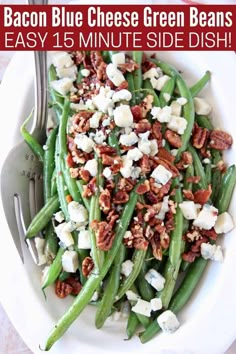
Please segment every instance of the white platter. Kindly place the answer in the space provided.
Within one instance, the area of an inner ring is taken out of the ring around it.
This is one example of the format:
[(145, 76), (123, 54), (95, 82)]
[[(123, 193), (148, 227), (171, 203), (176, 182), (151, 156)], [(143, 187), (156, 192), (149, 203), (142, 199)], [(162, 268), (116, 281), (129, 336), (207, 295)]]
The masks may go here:
[[(225, 259), (223, 264), (210, 263), (191, 300), (179, 315), (181, 326), (179, 330), (171, 335), (160, 334), (152, 341), (142, 346), (137, 337), (130, 341), (125, 341), (125, 321), (113, 322), (109, 321), (102, 330), (96, 330), (93, 324), (94, 309), (89, 307), (62, 338), (53, 348), (50, 352), (55, 354), (102, 353), (182, 353), (224, 353), (236, 337), (235, 315), (236, 311), (236, 284), (235, 279), (236, 257), (236, 235), (234, 230), (220, 240), (224, 249)], [(40, 353), (39, 345), (43, 346), (45, 340), (51, 328), (72, 301), (71, 297), (63, 301), (56, 298), (52, 289), (47, 292), (47, 302), (40, 290), (40, 280), (41, 272), (32, 262), (27, 250), (25, 250), (25, 265), (21, 263), (10, 234), (1, 205), (0, 213), (1, 227), (0, 270), (0, 300), (14, 325), (27, 344), (35, 354)], [(212, 103), (215, 126), (220, 127), (236, 136), (235, 108), (236, 56), (233, 52), (161, 52), (158, 56), (173, 64), (182, 71), (184, 76), (189, 83), (194, 82), (208, 69), (212, 72), (211, 84), (202, 93)], [(16, 53), (6, 72), (0, 88), (0, 115), (1, 119), (0, 140), (0, 167), (5, 157), (13, 145), (20, 141), (19, 127), (21, 123), (31, 110), (33, 105), (33, 53)], [(235, 163), (236, 150), (235, 143), (233, 148), (225, 154), (225, 158), (228, 163)], [(236, 222), (236, 199), (234, 194), (230, 210)]]

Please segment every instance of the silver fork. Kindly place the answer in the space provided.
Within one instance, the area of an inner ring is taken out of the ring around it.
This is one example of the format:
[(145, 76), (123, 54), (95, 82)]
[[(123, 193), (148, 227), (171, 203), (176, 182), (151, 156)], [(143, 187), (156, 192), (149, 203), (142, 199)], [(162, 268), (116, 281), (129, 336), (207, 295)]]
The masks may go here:
[[(12, 236), (22, 261), (24, 261), (24, 257), (22, 248), (24, 248), (24, 239), (26, 228), (29, 224), (32, 218), (40, 207), (42, 200), (42, 172), (43, 168), (42, 164), (34, 154), (26, 143), (22, 141), (10, 151), (3, 165), (1, 175), (1, 189), (2, 201), (5, 214)], [(46, 52), (35, 52), (35, 102), (34, 117), (31, 132), (38, 141), (43, 144), (46, 138), (47, 104), (47, 71)], [(34, 240), (27, 240), (26, 242), (33, 259), (36, 264), (38, 263), (37, 250), (36, 252)]]

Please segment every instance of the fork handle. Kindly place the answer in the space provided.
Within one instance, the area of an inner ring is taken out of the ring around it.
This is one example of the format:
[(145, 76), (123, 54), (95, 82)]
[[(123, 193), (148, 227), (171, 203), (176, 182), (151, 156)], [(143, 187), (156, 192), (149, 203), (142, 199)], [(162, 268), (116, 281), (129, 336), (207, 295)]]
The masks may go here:
[(40, 129), (40, 130), (45, 129), (47, 116), (47, 52), (43, 51), (34, 51), (35, 65), (35, 118), (34, 127)]

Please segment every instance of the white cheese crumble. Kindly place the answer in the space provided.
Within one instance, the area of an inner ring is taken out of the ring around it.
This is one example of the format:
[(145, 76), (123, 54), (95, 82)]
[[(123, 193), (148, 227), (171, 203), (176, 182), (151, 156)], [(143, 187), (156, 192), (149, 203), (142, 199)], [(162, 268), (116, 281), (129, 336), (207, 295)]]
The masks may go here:
[(126, 89), (122, 89), (114, 93), (114, 94), (112, 98), (113, 102), (115, 103), (119, 102), (123, 100), (126, 101), (130, 101), (132, 97), (132, 96), (131, 92)]
[(172, 96), (168, 93), (163, 93), (163, 97), (166, 103), (167, 102), (168, 103), (170, 101), (171, 97)]
[(145, 277), (146, 281), (158, 291), (161, 291), (164, 287), (165, 282), (165, 278), (159, 273), (154, 269), (152, 268), (146, 273)]
[(151, 315), (151, 306), (150, 302), (144, 301), (146, 300), (138, 299), (137, 303), (130, 309), (134, 312), (143, 315), (147, 317), (150, 317)]
[(113, 111), (115, 124), (119, 127), (123, 127), (123, 128), (131, 126), (133, 123), (133, 115), (132, 113), (129, 105), (125, 105), (121, 104), (121, 105), (115, 108), (114, 111)]
[(151, 310), (153, 311), (157, 311), (161, 309), (162, 309), (162, 302), (161, 298), (153, 298), (153, 300), (152, 298), (150, 302), (151, 306)]
[(164, 106), (163, 108), (157, 107), (153, 107), (151, 111), (152, 119), (156, 119), (160, 122), (163, 123), (168, 122), (166, 123), (170, 122), (171, 119), (172, 109), (170, 106)]
[(216, 233), (220, 234), (222, 233), (226, 233), (232, 230), (234, 227), (233, 219), (232, 218), (228, 212), (225, 212), (219, 215), (218, 215), (214, 228), (216, 232)]
[(118, 69), (117, 68), (114, 64), (111, 63), (107, 65), (106, 69), (106, 73), (108, 77), (112, 82), (114, 85), (118, 87), (121, 83), (125, 81), (125, 78), (121, 71)]
[(172, 311), (168, 310), (167, 310), (162, 313), (162, 314), (158, 316), (157, 321), (162, 330), (167, 333), (170, 334), (174, 333), (178, 328), (179, 328), (180, 324), (176, 316)]
[(64, 96), (69, 92), (70, 92), (73, 87), (73, 80), (65, 77), (61, 79), (52, 81), (51, 82), (50, 84), (53, 89), (63, 96)]
[(95, 129), (99, 127), (99, 123), (102, 116), (102, 112), (95, 112), (89, 120), (90, 126), (90, 128), (95, 128)]
[(171, 115), (171, 118), (167, 125), (168, 128), (176, 132), (180, 135), (184, 134), (184, 132), (187, 126), (187, 120), (185, 118), (177, 116)]
[(66, 223), (65, 222), (60, 224), (56, 227), (55, 226), (55, 231), (57, 235), (57, 236), (63, 244), (67, 247), (72, 246), (74, 244), (74, 240), (72, 236), (71, 232), (68, 231), (68, 228)]
[(208, 260), (209, 259), (215, 261), (223, 262), (223, 254), (221, 246), (219, 244), (218, 246), (210, 244), (211, 243), (202, 243), (201, 246), (201, 255), (204, 259)]
[(88, 153), (92, 152), (94, 147), (94, 143), (93, 140), (84, 134), (78, 133), (75, 137), (74, 141), (77, 146), (77, 148), (83, 151)]
[(59, 52), (55, 52), (51, 53), (52, 63), (55, 67), (59, 67), (60, 68), (64, 67), (67, 68), (73, 65), (74, 63), (71, 57), (68, 52), (58, 51)]
[(127, 154), (127, 158), (134, 161), (137, 161), (142, 158), (143, 154), (139, 149), (135, 147), (134, 149), (129, 150)]
[(179, 207), (185, 219), (190, 220), (196, 219), (198, 215), (198, 208), (196, 204), (192, 201), (184, 201), (181, 203), (179, 203)]
[(157, 183), (164, 185), (172, 178), (172, 173), (163, 166), (162, 165), (158, 165), (153, 171), (151, 175), (151, 177), (155, 179)]
[(89, 70), (85, 68), (80, 71), (80, 72), (83, 77), (88, 77), (90, 74), (90, 70)]
[(98, 169), (98, 163), (96, 159), (93, 159), (89, 160), (85, 163), (84, 168), (85, 170), (89, 171), (90, 175), (94, 177), (97, 175)]
[(112, 63), (116, 66), (118, 66), (120, 64), (125, 64), (125, 53), (121, 52), (119, 53), (117, 53), (113, 54), (111, 60), (112, 58)]
[(93, 138), (93, 139), (96, 143), (100, 145), (101, 144), (106, 140), (106, 136), (102, 130), (97, 130)]
[(170, 80), (170, 76), (166, 75), (162, 75), (164, 76), (159, 77), (156, 82), (155, 85), (155, 87), (153, 87), (159, 91), (161, 91), (164, 86), (167, 82), (168, 81)]
[(109, 167), (105, 167), (103, 171), (103, 176), (108, 179), (112, 177), (112, 172), (110, 168)]
[(199, 213), (196, 219), (193, 221), (193, 225), (200, 228), (200, 229), (204, 229), (208, 230), (212, 228), (215, 224), (217, 219), (218, 213), (218, 209), (208, 204), (204, 204), (202, 209)]
[(148, 79), (152, 79), (153, 78), (158, 79), (160, 75), (160, 71), (159, 68), (153, 68), (155, 67), (151, 68), (143, 74), (143, 78), (144, 80)]
[(131, 301), (139, 301), (137, 300), (141, 297), (139, 295), (134, 292), (130, 290), (128, 290), (127, 292), (126, 290), (126, 295), (128, 300)]
[(71, 273), (75, 273), (78, 268), (79, 264), (78, 259), (78, 255), (76, 251), (70, 250), (72, 251), (66, 250), (63, 255), (62, 258), (62, 266), (64, 271)]
[(40, 266), (46, 263), (47, 259), (46, 260), (46, 256), (44, 252), (45, 244), (45, 239), (39, 237), (35, 237), (34, 239), (35, 245), (37, 251), (38, 259), (38, 265)]
[(122, 263), (121, 268), (121, 274), (122, 274), (126, 277), (127, 277), (131, 274), (133, 267), (134, 264), (133, 263), (131, 260), (126, 260), (126, 261)]
[(181, 103), (179, 103), (176, 101), (172, 101), (170, 105), (171, 109), (171, 114), (175, 116), (181, 116), (182, 108), (180, 104)]
[(121, 145), (127, 146), (131, 146), (137, 143), (138, 142), (138, 138), (136, 134), (137, 133), (131, 132), (128, 134), (124, 134), (120, 135), (119, 141)]
[(78, 248), (81, 249), (91, 249), (90, 235), (89, 231), (84, 229), (85, 230), (81, 230), (78, 234)]
[(113, 108), (114, 106), (114, 104), (112, 100), (112, 97), (114, 93), (114, 91), (109, 88), (111, 87), (101, 87), (99, 91), (99, 94), (93, 97), (92, 100), (93, 104), (97, 107), (98, 110), (104, 113), (108, 113), (109, 109)]
[(200, 115), (207, 115), (211, 112), (212, 108), (210, 104), (204, 99), (199, 97), (196, 97), (192, 100), (194, 100), (194, 104), (195, 112)]
[(88, 212), (86, 208), (81, 204), (75, 201), (71, 201), (68, 205), (68, 211), (71, 222), (72, 221), (80, 224), (80, 226), (88, 221)]
[(180, 104), (181, 106), (185, 105), (188, 101), (185, 97), (181, 97), (177, 98), (176, 102)]
[(120, 172), (124, 178), (128, 178), (131, 177), (133, 161), (127, 158), (127, 156), (123, 156), (122, 158), (123, 162), (123, 166), (121, 167)]
[(54, 216), (55, 220), (59, 223), (63, 222), (65, 220), (64, 213), (62, 211), (58, 211), (58, 212), (54, 214)]
[(156, 216), (156, 218), (161, 219), (159, 220), (164, 220), (165, 216), (165, 215), (169, 210), (169, 196), (165, 196), (163, 199), (163, 201), (161, 205), (161, 208), (159, 212)]

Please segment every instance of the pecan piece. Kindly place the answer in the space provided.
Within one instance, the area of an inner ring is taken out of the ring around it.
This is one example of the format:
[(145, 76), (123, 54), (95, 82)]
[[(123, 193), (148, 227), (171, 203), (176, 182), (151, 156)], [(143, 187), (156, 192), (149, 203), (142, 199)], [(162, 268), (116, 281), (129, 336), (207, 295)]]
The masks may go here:
[(175, 158), (170, 152), (168, 152), (165, 148), (161, 147), (158, 149), (158, 153), (157, 155), (158, 157), (163, 159), (168, 160), (171, 162), (172, 162), (176, 159)]
[(131, 110), (133, 117), (134, 122), (138, 122), (138, 121), (142, 120), (142, 108), (138, 105), (134, 105), (136, 106), (132, 106), (131, 109)]
[(102, 210), (105, 214), (107, 214), (111, 208), (111, 195), (108, 189), (104, 189), (101, 193), (99, 197), (99, 204)]
[(96, 177), (95, 177), (93, 178), (92, 178), (90, 182), (87, 185), (83, 186), (84, 191), (83, 192), (83, 197), (90, 197), (95, 194), (97, 186), (96, 185)]
[(144, 231), (141, 225), (134, 225), (131, 229), (132, 234), (133, 238), (133, 247), (137, 249), (144, 250), (146, 250), (148, 246), (148, 242), (145, 238), (144, 235)]
[(189, 183), (195, 183), (193, 184), (197, 183), (195, 184), (199, 183), (200, 179), (201, 181), (201, 177), (199, 176), (190, 176), (186, 178), (186, 181)]
[(189, 251), (184, 253), (183, 252), (182, 259), (185, 261), (189, 263), (193, 263), (194, 262), (196, 258), (200, 256), (200, 253), (192, 252), (193, 251)]
[(151, 160), (150, 160), (148, 155), (143, 155), (141, 159), (138, 161), (140, 162), (138, 162), (141, 169), (143, 175), (145, 175), (149, 173), (150, 173), (151, 169)]
[(150, 110), (152, 109), (153, 97), (152, 95), (148, 94), (143, 100), (140, 105), (141, 105), (142, 113), (142, 117), (145, 118), (146, 118), (147, 115)]
[(111, 156), (109, 155), (113, 155), (117, 153), (116, 149), (108, 145), (97, 145), (96, 148), (96, 150), (99, 156), (103, 156), (101, 155), (104, 154)]
[(162, 248), (160, 244), (160, 236), (156, 233), (155, 233), (150, 242), (152, 247), (153, 255), (157, 260), (162, 260)]
[(209, 133), (208, 129), (200, 127), (196, 122), (194, 125), (194, 127), (192, 137), (192, 142), (194, 147), (198, 149), (199, 149), (203, 148), (208, 138)]
[(134, 185), (134, 181), (130, 178), (120, 178), (118, 182), (118, 189), (126, 192), (130, 192), (133, 189)]
[(170, 145), (176, 148), (180, 148), (182, 145), (182, 141), (180, 136), (175, 132), (171, 130), (167, 129), (164, 136), (166, 140), (170, 143)]
[(138, 187), (136, 189), (136, 193), (140, 195), (142, 195), (150, 191), (150, 185), (148, 180), (145, 180), (144, 183), (138, 185)]
[(158, 148), (162, 147), (162, 135), (161, 128), (162, 126), (160, 122), (156, 121), (152, 126), (151, 130), (153, 137), (157, 140)]
[(167, 249), (168, 248), (170, 243), (170, 239), (169, 235), (165, 232), (164, 232), (160, 234), (160, 242), (161, 246), (163, 249)]
[(192, 191), (190, 190), (183, 189), (183, 194), (185, 198), (191, 201), (195, 200), (194, 199), (194, 196)]
[(68, 295), (72, 293), (73, 289), (73, 287), (69, 284), (65, 282), (60, 282), (62, 281), (57, 280), (55, 284), (55, 291), (56, 295), (60, 298), (64, 298), (68, 296)]
[(70, 173), (70, 176), (73, 178), (77, 178), (79, 175), (80, 169), (78, 168), (71, 168), (69, 169)]
[(194, 202), (203, 205), (207, 203), (211, 195), (212, 191), (211, 185), (209, 185), (207, 190), (204, 189), (198, 190), (194, 193)]
[(82, 288), (82, 286), (79, 281), (80, 280), (75, 279), (74, 277), (70, 276), (65, 282), (71, 286), (72, 287), (72, 291), (71, 294), (76, 296), (77, 295), (78, 295)]
[(68, 167), (73, 168), (74, 166), (74, 161), (73, 161), (71, 153), (68, 153), (66, 160), (67, 165)]
[(115, 236), (114, 232), (112, 230), (112, 225), (104, 221), (100, 222), (97, 222), (90, 226), (95, 230), (97, 241), (97, 245), (101, 250), (108, 251), (112, 246), (113, 240)]
[(161, 165), (167, 169), (172, 173), (172, 177), (174, 178), (178, 176), (179, 176), (179, 172), (177, 168), (169, 161), (162, 158), (155, 159), (157, 158), (153, 157), (152, 159), (158, 164), (156, 165)]
[(112, 200), (114, 204), (122, 204), (126, 203), (129, 199), (129, 196), (127, 192), (123, 191), (119, 190), (121, 191), (119, 191), (114, 195), (113, 200)]
[(202, 236), (208, 237), (209, 238), (213, 240), (216, 240), (218, 235), (217, 234), (214, 228), (213, 228), (209, 230), (201, 229), (203, 230), (200, 230)]
[(81, 169), (79, 173), (79, 174), (83, 181), (88, 182), (89, 182), (89, 181), (91, 177), (90, 172), (88, 170), (82, 169)]
[(135, 125), (135, 131), (137, 134), (144, 133), (148, 131), (150, 131), (151, 127), (151, 126), (150, 122), (146, 119), (143, 119), (141, 120), (137, 123)]
[(230, 148), (233, 142), (232, 136), (229, 134), (221, 130), (212, 130), (210, 134), (210, 139), (209, 146), (212, 148), (219, 150), (226, 150)]
[(90, 128), (89, 118), (91, 117), (93, 113), (88, 111), (79, 111), (81, 112), (77, 113), (73, 116), (73, 120), (71, 129), (71, 133), (78, 132), (78, 133), (87, 132)]
[(82, 263), (82, 273), (85, 277), (89, 277), (89, 276), (91, 273), (94, 267), (94, 263), (92, 258), (91, 257), (88, 257), (84, 258), (84, 259)]

